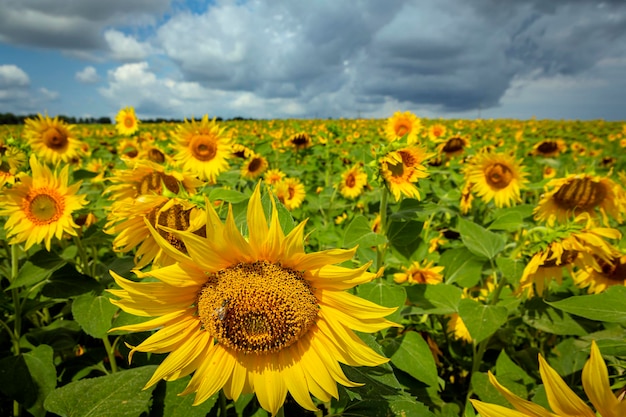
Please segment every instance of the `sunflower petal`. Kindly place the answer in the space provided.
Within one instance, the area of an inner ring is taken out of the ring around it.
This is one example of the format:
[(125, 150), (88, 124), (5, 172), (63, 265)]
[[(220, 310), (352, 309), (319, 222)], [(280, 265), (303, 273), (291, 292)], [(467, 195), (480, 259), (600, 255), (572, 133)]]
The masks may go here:
[(595, 417), (595, 413), (570, 389), (556, 371), (550, 367), (543, 357), (539, 355), (540, 372), (546, 391), (547, 398), (550, 405), (554, 412), (560, 415), (568, 415), (586, 417)]

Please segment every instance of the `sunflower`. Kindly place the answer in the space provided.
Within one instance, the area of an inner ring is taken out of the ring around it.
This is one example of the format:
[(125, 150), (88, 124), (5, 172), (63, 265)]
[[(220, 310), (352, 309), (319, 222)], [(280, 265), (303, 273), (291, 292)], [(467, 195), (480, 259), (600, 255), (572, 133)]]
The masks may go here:
[(418, 190), (414, 183), (420, 179), (428, 176), (426, 169), (422, 163), (432, 155), (426, 153), (422, 147), (407, 147), (399, 150), (390, 152), (380, 159), (380, 167), (381, 173), (396, 201), (399, 201), (401, 195), (413, 198), (420, 199), (420, 195)]
[(50, 119), (47, 115), (43, 117), (39, 113), (37, 119), (27, 118), (25, 124), (23, 135), (28, 141), (29, 144), (38, 157), (44, 161), (54, 164), (61, 162), (69, 162), (76, 159), (80, 156), (80, 141), (72, 135), (73, 126), (69, 125), (57, 117)]
[(568, 416), (594, 417), (598, 415), (604, 417), (621, 417), (626, 415), (626, 401), (616, 396), (611, 389), (607, 366), (594, 339), (591, 344), (590, 356), (583, 368), (582, 375), (582, 385), (589, 400), (596, 409), (597, 413), (592, 410), (585, 402), (569, 388), (565, 382), (540, 354), (539, 357), (539, 369), (548, 402), (553, 414), (541, 406), (519, 397), (498, 382), (495, 376), (489, 371), (488, 375), (491, 383), (514, 407), (517, 411), (498, 405), (486, 403), (472, 398), (470, 401), (482, 417), (532, 417), (543, 416), (547, 417)]
[(339, 191), (345, 198), (354, 199), (362, 194), (367, 183), (367, 174), (362, 170), (361, 166), (357, 164), (352, 167), (341, 174), (341, 182), (339, 186)]
[(428, 135), (430, 140), (434, 142), (436, 142), (442, 139), (446, 135), (447, 129), (445, 125), (438, 123), (431, 125), (428, 128)]
[(281, 203), (289, 210), (293, 210), (301, 206), (306, 196), (305, 187), (298, 178), (285, 178), (274, 185), (274, 193)]
[(194, 194), (196, 190), (202, 183), (193, 177), (190, 173), (180, 172), (180, 170), (170, 169), (162, 165), (147, 161), (139, 161), (130, 169), (118, 170), (114, 171), (109, 179), (112, 183), (105, 191), (105, 195), (108, 195), (111, 200), (119, 201), (127, 198), (134, 198), (140, 195), (147, 194), (162, 194), (167, 191), (173, 194), (178, 194), (182, 187), (188, 194)]
[(118, 134), (126, 136), (131, 136), (138, 131), (140, 121), (136, 117), (134, 107), (127, 107), (120, 110), (117, 114), (115, 118), (116, 124), (115, 126)]
[(447, 333), (452, 335), (454, 339), (460, 340), (469, 343), (473, 340), (465, 324), (461, 318), (458, 313), (453, 313), (448, 316), (447, 329)]
[(602, 292), (611, 286), (618, 285), (622, 286), (626, 285), (626, 254), (616, 252), (607, 260), (598, 257), (594, 257), (600, 269), (594, 268), (591, 264), (575, 272), (573, 278), (576, 285), (582, 288), (588, 288), (588, 293), (598, 293)]
[(472, 189), (483, 201), (487, 203), (493, 200), (498, 208), (511, 206), (512, 202), (521, 202), (520, 191), (528, 181), (525, 178), (528, 174), (524, 171), (519, 162), (514, 159), (514, 157), (504, 154), (481, 152), (472, 158), (465, 170), (465, 177), (467, 181), (472, 183)]
[(444, 267), (440, 266), (433, 266), (433, 261), (425, 262), (423, 266), (422, 266), (419, 261), (415, 261), (408, 267), (401, 267), (404, 272), (394, 273), (394, 282), (400, 284), (404, 283), (415, 284), (438, 284), (443, 282), (443, 276), (441, 272), (443, 271)]
[(461, 191), (460, 212), (465, 215), (469, 212), (472, 206), (473, 198), (472, 189), (473, 185), (470, 181), (466, 181)]
[(422, 127), (420, 119), (409, 111), (404, 112), (395, 112), (387, 121), (385, 129), (385, 135), (389, 142), (393, 142), (401, 139), (405, 137), (407, 138), (407, 143), (412, 144), (418, 141), (417, 135)]
[(25, 242), (25, 250), (38, 243), (44, 242), (46, 249), (50, 251), (52, 237), (60, 239), (64, 233), (75, 235), (77, 226), (72, 218), (72, 213), (80, 209), (87, 204), (85, 196), (76, 194), (80, 186), (80, 182), (68, 186), (69, 174), (68, 164), (59, 172), (52, 172), (50, 168), (38, 162), (35, 155), (31, 155), (29, 163), (32, 171), (32, 176), (22, 175), (18, 184), (9, 189), (5, 189), (1, 198), (0, 215), (9, 216), (4, 226), (11, 245)]
[(26, 155), (23, 151), (16, 147), (5, 144), (1, 137), (0, 140), (0, 190), (7, 184), (14, 184), (17, 174), (26, 161)]
[(587, 215), (581, 215), (576, 219), (575, 223), (567, 225), (567, 230), (560, 230), (552, 231), (552, 237), (544, 237), (539, 250), (535, 251), (530, 260), (523, 271), (518, 292), (527, 291), (530, 296), (536, 291), (538, 295), (542, 295), (545, 287), (553, 280), (561, 285), (563, 274), (563, 269), (567, 269), (572, 276), (575, 267), (582, 269), (591, 268), (598, 271), (602, 270), (600, 262), (610, 263), (615, 250), (605, 239), (620, 239), (621, 233), (616, 229), (595, 227), (591, 218)]
[(464, 137), (460, 136), (454, 136), (440, 143), (439, 144), (436, 149), (440, 155), (444, 155), (449, 158), (460, 155), (464, 152), (466, 148), (470, 147), (470, 143), (468, 139)]
[(597, 209), (602, 216), (604, 223), (608, 224), (609, 220), (608, 215), (620, 223), (623, 221), (623, 214), (626, 210), (626, 193), (620, 185), (607, 177), (596, 176), (589, 174), (573, 174), (563, 178), (550, 180), (546, 185), (546, 190), (534, 211), (535, 220), (544, 221), (551, 226), (556, 222), (562, 223), (568, 219), (582, 213), (587, 213), (595, 215)]
[(265, 172), (263, 178), (265, 183), (272, 185), (275, 184), (285, 178), (286, 174), (279, 169), (270, 169), (266, 171)]
[(304, 221), (285, 236), (279, 221), (273, 198), (269, 222), (263, 210), (259, 183), (249, 201), (247, 212), (248, 239), (244, 238), (235, 223), (233, 213), (230, 209), (224, 224), (211, 206), (207, 205), (207, 238), (188, 232), (173, 232), (184, 242), (188, 254), (179, 252), (153, 232), (163, 249), (171, 253), (177, 263), (138, 275), (152, 278), (155, 282), (133, 282), (111, 272), (120, 289), (109, 291), (118, 298), (111, 301), (128, 313), (153, 318), (147, 322), (120, 327), (114, 330), (139, 331), (159, 329), (142, 343), (131, 349), (130, 357), (137, 352), (169, 353), (145, 386), (152, 386), (161, 379), (172, 380), (194, 373), (182, 395), (195, 393), (195, 404), (200, 404), (222, 388), (226, 397), (236, 400), (244, 393), (255, 393), (262, 408), (275, 415), (283, 404), (288, 392), (304, 409), (317, 410), (310, 394), (325, 402), (338, 397), (337, 383), (351, 387), (359, 385), (346, 377), (339, 363), (351, 366), (375, 366), (388, 361), (361, 341), (354, 331), (372, 333), (396, 325), (384, 318), (396, 309), (385, 308), (344, 291), (362, 283), (370, 282), (376, 275), (367, 271), (369, 264), (353, 269), (335, 265), (353, 258), (356, 248), (349, 250), (334, 249), (312, 253), (304, 252)]
[(221, 128), (214, 119), (210, 123), (206, 114), (200, 122), (185, 120), (183, 124), (179, 125), (173, 136), (177, 143), (177, 152), (174, 157), (179, 163), (183, 169), (195, 173), (200, 179), (215, 183), (217, 176), (222, 172), (228, 169), (229, 165), (228, 161), (231, 155), (231, 137), (225, 133), (225, 128)]
[(285, 143), (286, 146), (290, 146), (296, 149), (296, 150), (300, 150), (308, 148), (312, 146), (312, 141), (310, 135), (304, 132), (300, 132), (292, 135)]
[(180, 252), (187, 253), (183, 242), (174, 234), (161, 228), (161, 226), (177, 230), (188, 230), (200, 235), (205, 235), (204, 222), (206, 218), (203, 211), (194, 204), (179, 198), (170, 198), (158, 195), (142, 195), (135, 199), (127, 199), (116, 205), (115, 210), (110, 211), (104, 232), (116, 236), (113, 242), (113, 251), (125, 253), (137, 248), (134, 259), (136, 268), (141, 269), (153, 261), (153, 266), (166, 266), (174, 263), (174, 259), (157, 244), (151, 233), (150, 227), (155, 228), (161, 237)]
[(252, 179), (257, 178), (267, 169), (268, 163), (266, 158), (259, 154), (252, 154), (248, 159), (243, 166), (241, 171), (241, 175), (246, 178)]
[(563, 139), (547, 139), (540, 142), (536, 143), (531, 151), (531, 155), (547, 157), (555, 157), (567, 150), (567, 147)]
[(233, 143), (231, 147), (231, 149), (232, 155), (238, 158), (244, 159), (248, 159), (254, 154), (253, 150), (243, 145), (235, 143)]

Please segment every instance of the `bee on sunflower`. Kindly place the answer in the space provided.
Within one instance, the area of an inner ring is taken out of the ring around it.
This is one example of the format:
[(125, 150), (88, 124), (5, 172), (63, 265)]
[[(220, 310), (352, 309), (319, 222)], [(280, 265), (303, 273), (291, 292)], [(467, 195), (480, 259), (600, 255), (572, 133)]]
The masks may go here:
[(109, 290), (115, 298), (112, 302), (126, 312), (151, 319), (143, 323), (127, 325), (114, 329), (135, 332), (157, 330), (138, 346), (131, 346), (130, 358), (137, 352), (155, 352), (168, 354), (147, 383), (148, 388), (162, 379), (170, 381), (194, 373), (182, 395), (195, 393), (194, 405), (201, 404), (221, 389), (227, 398), (237, 400), (242, 394), (255, 393), (262, 408), (276, 416), (288, 393), (306, 410), (318, 410), (310, 395), (325, 403), (338, 396), (337, 383), (350, 387), (361, 385), (348, 380), (339, 364), (350, 366), (375, 366), (389, 361), (364, 344), (354, 331), (371, 333), (397, 325), (385, 319), (396, 308), (385, 308), (345, 291), (355, 286), (370, 281), (378, 275), (368, 272), (369, 264), (353, 269), (336, 265), (353, 258), (356, 248), (349, 250), (334, 249), (306, 254), (304, 246), (304, 221), (286, 234), (279, 221), (273, 198), (269, 220), (263, 208), (259, 182), (250, 199), (247, 210), (248, 238), (244, 237), (235, 223), (232, 207), (223, 223), (211, 205), (207, 203), (206, 238), (187, 231), (172, 231), (185, 245), (186, 253), (178, 251), (153, 230), (153, 234), (161, 247), (173, 256), (175, 263), (139, 275), (152, 279), (135, 282), (110, 272), (120, 288)]

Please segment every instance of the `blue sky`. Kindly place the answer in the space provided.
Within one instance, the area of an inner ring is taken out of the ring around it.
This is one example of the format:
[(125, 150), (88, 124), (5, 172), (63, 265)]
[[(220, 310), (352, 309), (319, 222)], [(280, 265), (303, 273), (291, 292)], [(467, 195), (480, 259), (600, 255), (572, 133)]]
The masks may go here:
[(0, 0), (0, 112), (63, 114), (78, 117), (114, 116), (121, 107), (134, 106), (140, 118), (208, 116), (268, 118), (389, 117), (393, 112), (409, 110), (422, 117), (581, 119), (626, 120), (626, 1), (581, 0), (319, 0), (315, 1), (91, 0)]

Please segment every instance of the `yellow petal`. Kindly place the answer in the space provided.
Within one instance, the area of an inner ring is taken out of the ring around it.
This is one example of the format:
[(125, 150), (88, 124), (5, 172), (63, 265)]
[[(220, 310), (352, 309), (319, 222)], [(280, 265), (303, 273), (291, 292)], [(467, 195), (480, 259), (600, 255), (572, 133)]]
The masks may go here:
[(261, 182), (259, 182), (256, 187), (249, 201), (247, 212), (247, 219), (249, 242), (255, 253), (258, 254), (262, 252), (262, 248), (267, 239), (269, 231), (266, 218), (261, 201), (260, 188)]
[(287, 259), (284, 262), (285, 266), (301, 271), (316, 270), (328, 265), (338, 264), (351, 259), (356, 251), (356, 248), (348, 250), (340, 249), (331, 249), (323, 251), (304, 254)]
[(623, 410), (619, 411), (620, 402), (613, 393), (609, 384), (609, 378), (607, 368), (595, 340), (592, 341), (590, 358), (586, 363), (582, 372), (582, 381), (585, 392), (591, 402), (602, 417), (624, 417)]
[(494, 375), (489, 370), (488, 374), (490, 382), (515, 408), (525, 416), (536, 417), (558, 417), (544, 408), (530, 401), (520, 398), (498, 382)]
[(518, 411), (503, 407), (498, 405), (486, 403), (477, 400), (470, 399), (470, 401), (475, 408), (480, 414), (481, 417), (528, 417), (528, 414), (525, 414)]
[[(301, 406), (306, 409), (313, 411), (317, 410), (317, 408), (313, 402), (310, 395), (305, 374), (298, 359), (293, 364), (285, 366), (283, 371), (286, 387), (296, 402)], [(280, 352), (281, 356), (285, 356), (285, 353), (292, 350), (284, 350)], [(287, 362), (287, 360), (281, 358), (281, 362)]]
[(540, 372), (546, 391), (548, 401), (553, 411), (558, 414), (568, 416), (595, 417), (595, 413), (570, 389), (556, 371), (550, 367), (543, 357), (539, 355)]
[(398, 307), (384, 307), (346, 292), (338, 291), (319, 290), (315, 293), (321, 304), (329, 306), (348, 314), (357, 319), (365, 320), (372, 319), (379, 319), (388, 316), (396, 311)]
[(258, 401), (262, 408), (269, 411), (273, 417), (283, 405), (286, 397), (287, 391), (284, 379), (281, 376), (278, 366), (268, 361), (269, 357), (263, 359), (265, 366), (261, 368), (259, 372), (253, 373), (254, 379), (253, 385)]

